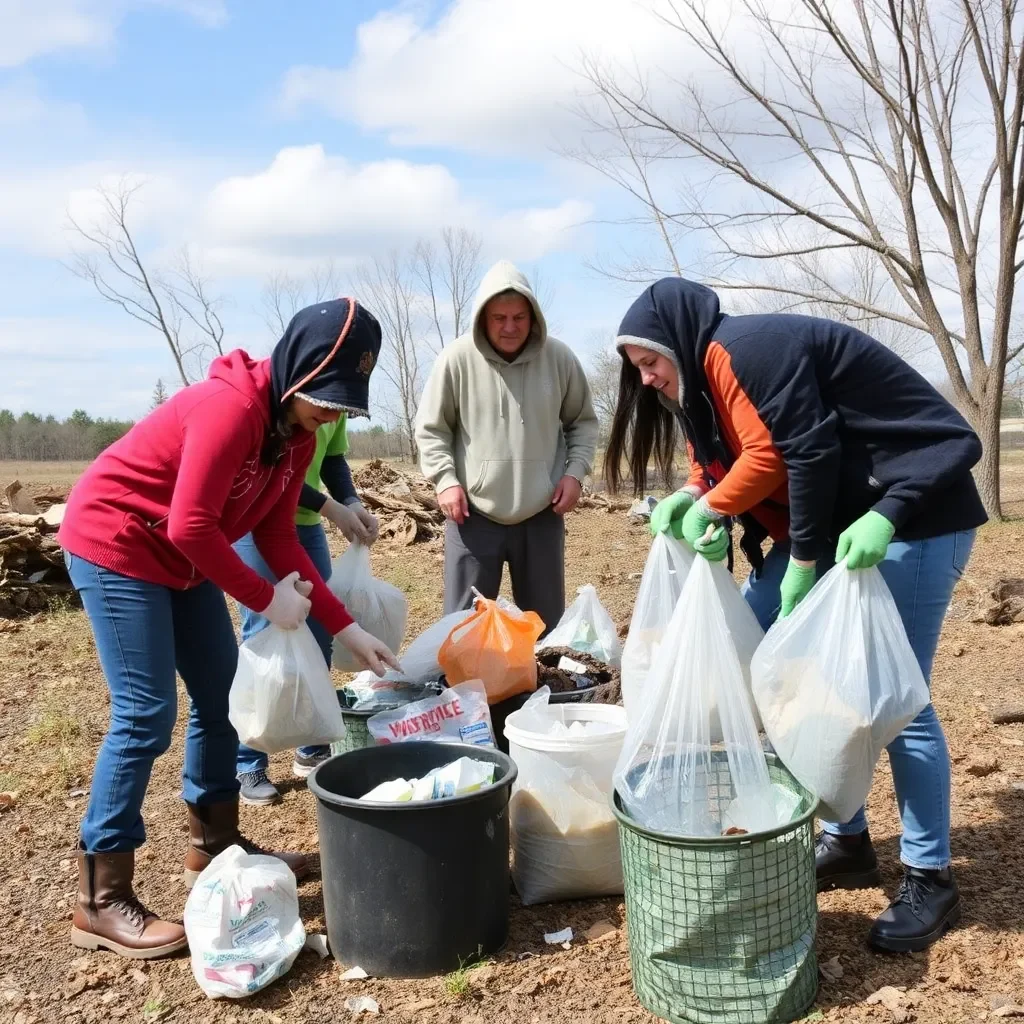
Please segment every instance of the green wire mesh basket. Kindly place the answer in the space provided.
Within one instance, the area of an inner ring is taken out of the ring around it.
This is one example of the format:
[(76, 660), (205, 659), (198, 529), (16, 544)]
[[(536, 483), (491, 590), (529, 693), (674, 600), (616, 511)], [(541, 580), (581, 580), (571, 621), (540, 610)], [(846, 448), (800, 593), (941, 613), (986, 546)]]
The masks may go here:
[[(817, 994), (818, 970), (815, 952), (817, 912), (812, 823), (817, 802), (772, 755), (768, 755), (770, 780), (798, 795), (800, 802), (793, 821), (774, 831), (709, 838), (685, 838), (646, 830), (626, 814), (616, 793), (613, 803), (619, 826), (633, 982), (638, 999), (650, 1012), (674, 1024), (763, 1024), (798, 1020), (808, 1012)], [(723, 807), (733, 796), (725, 751), (712, 753)]]
[(367, 747), (374, 746), (375, 742), (367, 726), (367, 720), (376, 712), (370, 711), (353, 711), (344, 706), (344, 697), (339, 690), (339, 700), (343, 703), (342, 710), (342, 716), (346, 729), (345, 735), (339, 740), (331, 743), (331, 754), (336, 755)]

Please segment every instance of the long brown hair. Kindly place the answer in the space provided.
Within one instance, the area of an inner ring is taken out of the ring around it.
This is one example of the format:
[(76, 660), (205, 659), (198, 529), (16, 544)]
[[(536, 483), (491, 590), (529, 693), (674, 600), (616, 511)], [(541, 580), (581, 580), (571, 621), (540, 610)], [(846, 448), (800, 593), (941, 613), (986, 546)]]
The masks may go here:
[(656, 389), (642, 385), (640, 373), (623, 353), (616, 409), (613, 416), (604, 462), (604, 478), (610, 490), (616, 493), (624, 481), (622, 470), (625, 461), (632, 479), (634, 495), (642, 495), (647, 489), (648, 465), (652, 452), (666, 487), (672, 487), (673, 465), (676, 444), (677, 424), (672, 412), (663, 405)]

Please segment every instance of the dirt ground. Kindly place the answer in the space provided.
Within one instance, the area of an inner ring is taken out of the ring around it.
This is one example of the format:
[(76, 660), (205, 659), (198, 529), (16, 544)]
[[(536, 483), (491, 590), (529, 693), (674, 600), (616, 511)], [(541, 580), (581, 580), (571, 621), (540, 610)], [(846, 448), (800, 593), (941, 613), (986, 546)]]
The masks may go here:
[[(524, 909), (514, 903), (509, 944), (491, 963), (454, 977), (413, 982), (341, 981), (339, 964), (304, 951), (286, 978), (243, 1003), (211, 1002), (197, 988), (186, 956), (145, 965), (103, 953), (80, 955), (66, 940), (76, 889), (74, 849), (95, 750), (107, 723), (108, 701), (87, 622), (80, 611), (58, 607), (38, 621), (0, 625), (0, 791), (19, 791), (15, 807), (0, 813), (5, 885), (0, 890), (0, 924), (6, 936), (0, 955), (0, 1022), (208, 1021), (220, 1024), (333, 1024), (350, 1016), (343, 1003), (351, 995), (376, 998), (382, 1019), (430, 1024), (540, 1022), (611, 1024), (654, 1021), (632, 994), (622, 900), (591, 901)], [(946, 625), (933, 676), (933, 698), (946, 727), (953, 758), (953, 850), (965, 908), (964, 924), (925, 954), (903, 957), (877, 956), (864, 945), (867, 928), (898, 885), (898, 825), (887, 764), (879, 767), (868, 809), (883, 865), (884, 890), (820, 896), (819, 960), (829, 966), (812, 1020), (966, 1022), (1001, 1016), (1003, 1003), (1024, 1003), (1024, 902), (1020, 898), (1024, 864), (1018, 825), (1024, 811), (1024, 725), (993, 726), (988, 711), (1021, 700), (1024, 683), (1024, 626), (990, 627), (970, 621), (975, 603), (999, 575), (1024, 573), (1024, 519), (983, 529)], [(568, 518), (568, 587), (594, 582), (617, 623), (627, 622), (648, 546), (646, 535), (620, 515), (589, 511)], [(180, 917), (186, 896), (180, 873), (188, 835), (180, 799), (181, 725), (171, 750), (156, 766), (144, 811), (149, 840), (138, 854), (137, 888), (148, 905), (167, 916)], [(272, 758), (272, 774), (284, 791), (284, 804), (272, 809), (242, 808), (244, 828), (263, 846), (317, 850), (314, 802), (304, 785), (291, 779), (288, 756)], [(441, 552), (434, 544), (407, 549), (376, 549), (374, 571), (404, 589), (410, 601), (410, 637), (437, 617), (441, 604)], [(308, 933), (325, 932), (320, 881), (316, 871), (300, 888), (300, 907)], [(1010, 511), (1024, 517), (1024, 457), (1007, 465)], [(543, 933), (571, 926), (577, 937), (568, 950), (544, 945)], [(893, 1010), (865, 999), (884, 985), (903, 992)], [(30, 489), (69, 482), (36, 467)], [(585, 941), (584, 932), (602, 920), (616, 929), (600, 941)]]

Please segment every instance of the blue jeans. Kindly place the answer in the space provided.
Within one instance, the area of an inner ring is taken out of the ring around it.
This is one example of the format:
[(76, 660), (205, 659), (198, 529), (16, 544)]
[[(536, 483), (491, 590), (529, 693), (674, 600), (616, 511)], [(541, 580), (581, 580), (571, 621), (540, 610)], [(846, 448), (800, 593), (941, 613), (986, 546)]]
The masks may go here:
[[(331, 556), (325, 531), (321, 524), (297, 526), (299, 540), (322, 578), (326, 581), (331, 576)], [(244, 563), (271, 583), (278, 581), (260, 554), (250, 534), (234, 544), (234, 549)], [(239, 743), (236, 770), (238, 774), (266, 768), (268, 764), (268, 755)], [(243, 643), (269, 625), (268, 620), (262, 615), (240, 605)], [(329, 668), (331, 664), (333, 638), (326, 628), (310, 616), (307, 623), (323, 653)], [(304, 756), (313, 756), (325, 749), (318, 746), (299, 747), (297, 753)]]
[[(906, 866), (927, 869), (944, 868), (950, 864), (950, 761), (944, 733), (933, 706), (929, 704), (887, 748), (902, 825), (901, 859)], [(975, 531), (964, 531), (918, 541), (890, 543), (886, 556), (878, 567), (890, 590), (925, 679), (930, 684), (931, 670), (942, 626), (955, 584), (965, 569), (975, 537)], [(750, 577), (743, 586), (743, 594), (764, 629), (769, 629), (780, 609), (780, 585), (789, 560), (789, 544), (775, 544), (767, 557), (759, 578)], [(821, 822), (825, 831), (837, 835), (858, 835), (868, 827), (863, 808), (846, 823)], [(832, 567), (830, 561), (818, 563), (819, 576)]]
[(146, 841), (141, 811), (154, 760), (169, 748), (177, 713), (176, 671), (181, 675), (192, 706), (186, 734), (183, 779), (183, 800), (195, 804), (210, 804), (237, 798), (239, 788), (234, 768), (238, 739), (228, 719), (228, 696), (238, 660), (234, 631), (223, 594), (209, 580), (184, 592), (122, 576), (66, 553), (68, 571), (90, 621), (100, 661), (110, 693), (110, 726), (98, 752), (80, 837), (85, 851), (96, 853), (128, 852)]

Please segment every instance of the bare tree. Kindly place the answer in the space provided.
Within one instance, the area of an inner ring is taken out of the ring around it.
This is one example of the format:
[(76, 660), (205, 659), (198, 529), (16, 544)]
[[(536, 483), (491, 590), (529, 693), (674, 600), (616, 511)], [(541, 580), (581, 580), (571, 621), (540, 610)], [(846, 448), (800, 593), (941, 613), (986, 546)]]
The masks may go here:
[(274, 338), (280, 338), (284, 333), (292, 317), (301, 309), (311, 304), (340, 296), (343, 290), (342, 276), (333, 259), (314, 266), (305, 276), (297, 276), (282, 272), (270, 276), (264, 284), (261, 295), (263, 319)]
[[(612, 116), (593, 115), (612, 137), (660, 139), (666, 158), (687, 159), (709, 171), (703, 185), (681, 190), (673, 203), (654, 201), (662, 218), (682, 229), (703, 232), (713, 240), (718, 287), (767, 290), (925, 332), (934, 341), (960, 406), (982, 438), (985, 450), (976, 475), (989, 514), (999, 517), (999, 416), (1007, 367), (1024, 349), (1008, 340), (1014, 292), (1024, 261), (1018, 256), (1024, 212), (1024, 56), (1021, 0), (794, 0), (787, 6), (756, 0), (733, 0), (728, 6), (697, 0), (668, 0), (657, 16), (685, 47), (680, 65), (710, 64), (709, 82), (728, 94), (710, 97), (696, 79), (673, 85), (682, 92), (678, 106), (665, 99), (659, 83), (585, 59), (583, 72)], [(871, 255), (890, 280), (900, 302), (883, 306), (850, 294), (848, 256), (859, 249)], [(796, 263), (810, 254), (825, 255), (817, 273), (794, 284), (764, 280), (765, 261)], [(749, 29), (740, 44), (733, 27)]]
[(422, 374), (424, 369), (421, 348), (414, 324), (416, 296), (412, 281), (413, 271), (408, 261), (394, 250), (386, 258), (376, 259), (357, 274), (360, 292), (380, 323), (382, 332), (382, 349), (379, 368), (393, 389), (399, 408), (401, 423), (410, 458), (416, 460), (414, 426), (417, 407), (423, 384)]
[(124, 310), (132, 317), (157, 331), (167, 344), (183, 386), (202, 378), (210, 359), (223, 353), (224, 326), (220, 314), (224, 299), (212, 291), (209, 279), (188, 247), (182, 249), (168, 268), (152, 267), (140, 247), (129, 216), (132, 203), (144, 183), (122, 178), (116, 185), (96, 187), (101, 214), (95, 223), (85, 224), (68, 213), (68, 227), (78, 243), (68, 269), (92, 284), (101, 297)]
[[(683, 275), (677, 248), (678, 225), (665, 211), (657, 195), (658, 164), (671, 157), (671, 144), (653, 134), (639, 131), (630, 117), (622, 113), (608, 95), (598, 92), (596, 109), (585, 103), (578, 106), (577, 113), (589, 126), (590, 132), (577, 147), (565, 147), (562, 151), (565, 156), (589, 167), (629, 194), (639, 205), (642, 211), (639, 215), (617, 220), (620, 225), (653, 227), (663, 245), (667, 263), (664, 267), (653, 268), (645, 261), (609, 264), (599, 259), (586, 261), (588, 266), (606, 276), (632, 283), (647, 283), (652, 276)], [(595, 145), (594, 138), (604, 141), (600, 147)]]
[(598, 336), (602, 344), (590, 361), (590, 366), (587, 375), (590, 384), (593, 404), (601, 426), (602, 433), (606, 434), (614, 415), (617, 406), (622, 359), (617, 353), (607, 347), (607, 337), (603, 334)]
[(183, 386), (191, 382), (186, 366), (189, 353), (182, 341), (180, 320), (174, 300), (165, 285), (147, 269), (130, 224), (129, 210), (133, 199), (142, 187), (142, 183), (123, 179), (115, 186), (99, 186), (96, 190), (103, 214), (96, 225), (82, 225), (68, 212), (69, 227), (85, 248), (74, 252), (70, 268), (75, 274), (93, 285), (101, 297), (119, 307), (135, 319), (158, 331), (168, 345)]
[(440, 349), (444, 347), (446, 334), (445, 325), (449, 320), (451, 325), (450, 340), (459, 337), (466, 328), (474, 290), (480, 274), (480, 256), (482, 241), (479, 236), (463, 228), (445, 227), (442, 232), (441, 252), (429, 240), (422, 240), (414, 247), (413, 260), (416, 276), (426, 291), (426, 300), (433, 330), (437, 336)]
[(151, 409), (155, 409), (166, 402), (169, 396), (167, 389), (162, 378), (158, 378), (153, 393), (151, 403)]
[(171, 283), (165, 285), (166, 292), (178, 315), (178, 323), (191, 323), (195, 339), (189, 350), (197, 364), (198, 376), (203, 376), (207, 365), (214, 358), (224, 354), (223, 342), (225, 330), (220, 315), (224, 300), (219, 296), (211, 293), (208, 279), (191, 251), (186, 247), (181, 250), (176, 267), (172, 271)]

